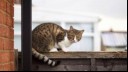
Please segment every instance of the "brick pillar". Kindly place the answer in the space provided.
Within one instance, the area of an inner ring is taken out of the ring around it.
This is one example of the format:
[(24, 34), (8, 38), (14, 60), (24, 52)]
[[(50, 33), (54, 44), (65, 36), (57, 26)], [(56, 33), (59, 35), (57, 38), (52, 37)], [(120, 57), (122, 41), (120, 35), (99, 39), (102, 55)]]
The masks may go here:
[(15, 61), (14, 56), (14, 29), (13, 31), (14, 25), (14, 18), (13, 20), (14, 14), (14, 6), (13, 8), (14, 4), (14, 0), (0, 0), (0, 71), (14, 71), (15, 69), (14, 64), (15, 66), (14, 61), (15, 63), (14, 59)]

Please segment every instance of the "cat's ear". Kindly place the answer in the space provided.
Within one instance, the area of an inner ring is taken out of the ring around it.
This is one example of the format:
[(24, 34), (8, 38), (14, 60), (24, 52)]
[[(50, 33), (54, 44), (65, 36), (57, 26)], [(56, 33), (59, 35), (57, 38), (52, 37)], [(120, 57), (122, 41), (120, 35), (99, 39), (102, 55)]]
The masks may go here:
[(81, 30), (81, 33), (85, 32), (83, 31), (85, 30)]
[(70, 26), (70, 30), (73, 30), (73, 28), (74, 27)]

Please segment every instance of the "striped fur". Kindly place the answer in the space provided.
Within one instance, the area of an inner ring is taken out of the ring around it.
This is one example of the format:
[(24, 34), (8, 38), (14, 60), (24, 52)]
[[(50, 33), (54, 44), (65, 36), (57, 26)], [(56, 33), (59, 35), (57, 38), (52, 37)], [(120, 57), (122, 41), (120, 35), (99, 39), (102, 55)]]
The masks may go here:
[(59, 65), (60, 63), (60, 61), (53, 61), (51, 60), (46, 56), (41, 53), (37, 52), (33, 47), (32, 49), (32, 54), (37, 58), (40, 60), (43, 60), (43, 62), (53, 67)]

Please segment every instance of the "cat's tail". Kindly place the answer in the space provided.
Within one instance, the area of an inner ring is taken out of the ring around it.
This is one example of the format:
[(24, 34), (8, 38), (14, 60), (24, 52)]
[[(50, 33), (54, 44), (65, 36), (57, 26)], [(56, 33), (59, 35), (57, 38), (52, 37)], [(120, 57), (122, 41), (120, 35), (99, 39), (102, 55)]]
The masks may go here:
[(44, 60), (42, 61), (50, 66), (54, 67), (59, 65), (60, 63), (60, 61), (54, 61), (50, 59), (46, 56), (38, 52), (33, 48), (32, 49), (32, 54), (37, 58), (40, 60)]

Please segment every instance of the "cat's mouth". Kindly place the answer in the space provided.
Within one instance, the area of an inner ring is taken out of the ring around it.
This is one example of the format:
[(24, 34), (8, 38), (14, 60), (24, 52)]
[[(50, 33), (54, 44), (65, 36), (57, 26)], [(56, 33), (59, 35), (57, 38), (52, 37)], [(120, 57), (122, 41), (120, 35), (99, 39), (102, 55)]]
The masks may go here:
[(72, 41), (71, 42), (71, 43), (75, 43), (78, 42), (74, 40)]

